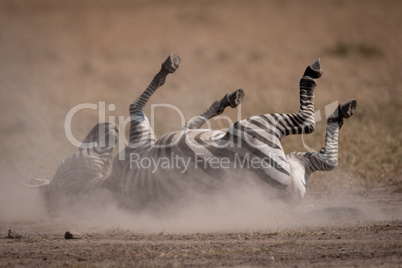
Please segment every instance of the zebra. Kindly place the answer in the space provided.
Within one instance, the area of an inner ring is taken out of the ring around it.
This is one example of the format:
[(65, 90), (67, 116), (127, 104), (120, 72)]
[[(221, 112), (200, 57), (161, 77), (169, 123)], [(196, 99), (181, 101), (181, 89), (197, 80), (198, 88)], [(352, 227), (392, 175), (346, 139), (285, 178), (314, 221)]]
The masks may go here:
[[(185, 123), (181, 130), (165, 134), (159, 138), (156, 137), (145, 114), (144, 109), (152, 95), (165, 83), (167, 75), (174, 73), (180, 67), (181, 59), (176, 53), (172, 53), (162, 64), (160, 71), (156, 74), (146, 89), (129, 107), (130, 117), (129, 144), (112, 160), (112, 152), (117, 138), (118, 128), (114, 123), (99, 123), (89, 134), (75, 154), (60, 165), (53, 180), (44, 182), (48, 200), (58, 199), (59, 195), (78, 201), (87, 194), (101, 188), (111, 192), (122, 206), (136, 211), (170, 207), (197, 192), (218, 193), (229, 184), (248, 181), (258, 184), (274, 198), (280, 199), (292, 206), (299, 204), (305, 195), (308, 179), (316, 171), (331, 171), (337, 166), (338, 152), (338, 137), (345, 118), (352, 117), (358, 104), (354, 98), (335, 108), (327, 119), (325, 144), (319, 152), (293, 152), (285, 155), (281, 142), (287, 135), (310, 134), (315, 130), (314, 103), (315, 80), (323, 75), (320, 58), (307, 67), (300, 81), (300, 110), (290, 114), (271, 113), (254, 116), (233, 123), (227, 131), (221, 131), (201, 128), (203, 124), (213, 117), (223, 113), (226, 107), (236, 108), (243, 100), (245, 95), (243, 90), (239, 89), (214, 102), (206, 111)], [(95, 133), (106, 133), (103, 137)], [(107, 131), (99, 132), (100, 127)], [(81, 198), (73, 198), (76, 194)]]
[[(136, 209), (162, 206), (183, 198), (195, 191), (219, 191), (234, 175), (233, 169), (238, 161), (237, 172), (245, 171), (245, 178), (253, 177), (264, 184), (275, 197), (279, 197), (290, 205), (297, 205), (305, 195), (308, 178), (314, 171), (331, 171), (337, 166), (338, 136), (344, 119), (353, 115), (358, 103), (353, 99), (337, 107), (327, 119), (326, 139), (323, 148), (318, 152), (293, 152), (286, 155), (281, 144), (282, 138), (289, 135), (312, 133), (315, 129), (314, 106), (314, 92), (316, 85), (315, 79), (320, 78), (323, 73), (320, 58), (307, 67), (300, 81), (300, 111), (290, 114), (265, 114), (252, 117), (233, 123), (226, 132), (200, 128), (203, 123), (222, 112), (228, 106), (235, 107), (242, 102), (245, 93), (240, 89), (215, 102), (202, 114), (189, 120), (180, 131), (168, 133), (157, 139), (144, 113), (144, 108), (153, 93), (165, 83), (167, 75), (176, 71), (180, 64), (180, 57), (173, 52), (162, 65), (160, 72), (156, 74), (149, 86), (130, 106), (130, 143), (121, 153), (123, 161), (115, 157), (111, 179), (112, 191), (115, 192), (125, 206)], [(138, 162), (144, 159), (155, 161), (165, 159), (165, 167), (141, 167)], [(219, 168), (211, 161), (224, 161), (226, 164), (225, 168)], [(250, 161), (260, 161), (260, 165), (252, 166)], [(138, 165), (132, 165), (134, 161)]]

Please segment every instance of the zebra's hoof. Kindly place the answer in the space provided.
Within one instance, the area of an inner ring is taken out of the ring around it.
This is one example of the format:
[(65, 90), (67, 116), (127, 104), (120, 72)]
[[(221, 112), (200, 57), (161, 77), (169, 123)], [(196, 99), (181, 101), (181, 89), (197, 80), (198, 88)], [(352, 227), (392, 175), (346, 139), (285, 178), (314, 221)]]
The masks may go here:
[(232, 108), (235, 108), (242, 103), (243, 100), (245, 95), (244, 91), (241, 89), (239, 89), (235, 91), (226, 95), (226, 98), (229, 104)]
[(170, 72), (168, 73), (173, 73), (179, 68), (181, 61), (181, 59), (176, 53), (172, 52), (169, 56), (163, 63), (162, 65)]
[(304, 75), (304, 76), (308, 76), (314, 79), (320, 78), (322, 76), (323, 72), (322, 66), (321, 65), (321, 61), (319, 57), (316, 61), (306, 68)]
[(354, 114), (357, 107), (357, 101), (354, 99), (352, 99), (340, 105), (340, 110), (342, 114), (343, 118), (349, 118)]

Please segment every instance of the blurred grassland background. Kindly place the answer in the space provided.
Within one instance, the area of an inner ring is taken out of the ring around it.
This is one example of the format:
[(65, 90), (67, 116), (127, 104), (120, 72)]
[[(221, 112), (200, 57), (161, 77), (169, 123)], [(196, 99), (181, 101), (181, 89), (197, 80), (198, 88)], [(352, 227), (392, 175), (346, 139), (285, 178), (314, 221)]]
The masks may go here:
[[(1, 0), (0, 5), (0, 137), (1, 185), (10, 180), (21, 182), (32, 177), (51, 178), (61, 161), (77, 149), (67, 140), (64, 130), (64, 120), (70, 109), (78, 104), (103, 102), (116, 105), (116, 111), (107, 111), (106, 117), (128, 116), (128, 106), (146, 87), (170, 51), (178, 52), (182, 59), (181, 67), (152, 98), (151, 103), (168, 103), (176, 106), (183, 112), (187, 119), (202, 112), (215, 100), (240, 87), (246, 91), (246, 98), (241, 108), (241, 118), (272, 112), (288, 113), (297, 111), (299, 105), (298, 84), (305, 67), (320, 56), (324, 69), (324, 76), (316, 82), (316, 109), (321, 111), (321, 121), (317, 122), (316, 132), (303, 138), (309, 147), (319, 150), (323, 144), (325, 132), (325, 106), (335, 101), (341, 102), (355, 97), (359, 103), (356, 115), (345, 122), (340, 135), (339, 167), (331, 173), (317, 173), (311, 178), (310, 191), (330, 188), (335, 185), (342, 187), (358, 187), (369, 190), (375, 187), (390, 186), (396, 191), (402, 191), (401, 172), (402, 106), (402, 1), (279, 1), (237, 1), (233, 0), (203, 1), (119, 1)], [(98, 111), (88, 109), (78, 112), (73, 119), (73, 135), (81, 140), (98, 121)], [(155, 130), (158, 135), (179, 129), (181, 124), (176, 111), (162, 108), (156, 111)], [(285, 152), (304, 151), (301, 135), (283, 139)], [(221, 119), (213, 124), (214, 129), (227, 128), (229, 124)], [(237, 110), (228, 110), (224, 112), (237, 122)]]

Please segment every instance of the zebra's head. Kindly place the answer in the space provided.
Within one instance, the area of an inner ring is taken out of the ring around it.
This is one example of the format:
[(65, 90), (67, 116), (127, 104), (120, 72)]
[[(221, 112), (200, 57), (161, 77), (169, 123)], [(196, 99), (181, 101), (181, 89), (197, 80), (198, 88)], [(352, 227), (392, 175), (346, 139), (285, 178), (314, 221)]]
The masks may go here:
[(112, 150), (117, 143), (118, 139), (118, 135), (119, 129), (117, 125), (113, 123), (105, 122), (107, 123), (100, 123), (95, 126), (89, 133), (84, 140), (80, 148), (90, 148), (94, 149), (99, 152), (107, 150)]

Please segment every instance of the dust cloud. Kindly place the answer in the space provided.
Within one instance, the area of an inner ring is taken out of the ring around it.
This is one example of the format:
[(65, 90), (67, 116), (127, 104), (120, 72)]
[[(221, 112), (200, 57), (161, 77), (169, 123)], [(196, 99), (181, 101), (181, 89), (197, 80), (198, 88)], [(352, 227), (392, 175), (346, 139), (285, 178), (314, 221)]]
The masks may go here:
[(102, 231), (113, 229), (124, 229), (144, 233), (165, 232), (172, 233), (195, 232), (267, 231), (274, 231), (307, 227), (337, 225), (362, 224), (370, 221), (391, 220), (401, 216), (398, 214), (386, 213), (378, 206), (374, 205), (364, 198), (344, 191), (333, 199), (327, 198), (312, 198), (307, 191), (307, 200), (303, 200), (299, 207), (291, 208), (277, 200), (272, 200), (267, 192), (255, 185), (228, 185), (226, 189), (214, 194), (202, 194), (192, 193), (191, 198), (182, 201), (176, 205), (174, 210), (146, 211), (136, 212), (121, 208), (112, 200), (108, 194), (101, 194), (90, 204), (59, 208), (56, 213), (48, 213), (41, 191), (37, 189), (27, 188), (13, 181), (3, 179), (0, 192), (0, 218), (2, 223), (10, 227), (16, 222), (24, 222), (27, 229), (35, 228), (35, 223), (50, 224), (55, 228), (60, 228), (78, 230), (79, 232)]
[(18, 221), (22, 220), (23, 221), (38, 217), (42, 217), (46, 215), (46, 211), (43, 205), (42, 199), (40, 191), (35, 190), (26, 188), (19, 184), (17, 180), (13, 180), (9, 178), (1, 178), (0, 183), (0, 221), (5, 222)]

